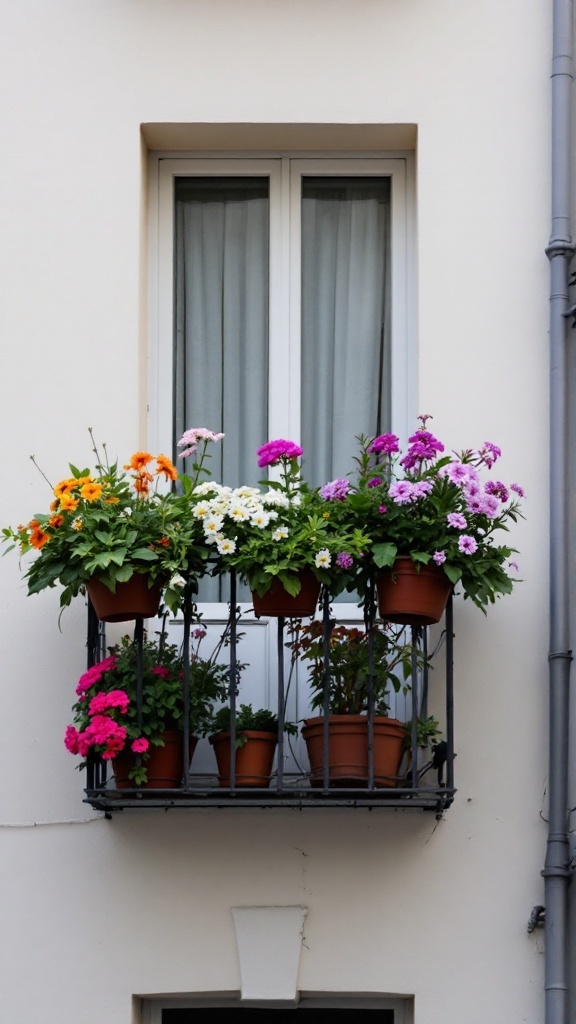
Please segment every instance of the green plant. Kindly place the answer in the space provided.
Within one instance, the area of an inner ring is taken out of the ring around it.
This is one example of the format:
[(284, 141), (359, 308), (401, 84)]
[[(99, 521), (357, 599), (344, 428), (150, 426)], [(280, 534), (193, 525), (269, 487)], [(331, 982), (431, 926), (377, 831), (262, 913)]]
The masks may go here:
[[(251, 705), (240, 704), (236, 712), (235, 726), (236, 730), (236, 748), (240, 748), (247, 742), (246, 731), (259, 731), (277, 734), (280, 728), (278, 717), (275, 713), (268, 709), (260, 709), (254, 710)], [(221, 708), (212, 716), (210, 733), (228, 732), (230, 728), (230, 708), (226, 706)], [(295, 724), (284, 722), (284, 730), (293, 735), (297, 733)]]
[[(96, 460), (96, 471), (69, 466), (70, 475), (52, 487), (53, 497), (48, 512), (38, 513), (25, 525), (3, 529), (3, 541), (9, 543), (8, 551), (17, 546), (22, 556), (34, 551), (37, 556), (24, 573), (30, 595), (59, 584), (62, 588), (59, 601), (62, 607), (69, 605), (73, 597), (84, 592), (86, 582), (95, 577), (114, 593), (119, 583), (127, 582), (134, 574), (146, 574), (150, 584), (158, 582), (165, 586), (165, 603), (175, 612), (179, 609), (182, 593), (180, 582), (190, 582), (204, 572), (210, 551), (197, 518), (193, 516), (194, 494), (200, 475), (207, 472), (204, 466), (207, 442), (221, 437), (204, 430), (200, 432), (204, 447), (200, 461), (194, 464), (194, 478), (179, 475), (171, 461), (164, 455), (153, 456), (148, 452), (136, 452), (122, 469), (108, 458), (106, 446), (100, 451), (90, 430), (90, 435)], [(163, 489), (159, 484), (163, 481), (173, 486), (179, 478), (181, 491)]]
[[(164, 745), (164, 732), (170, 729), (182, 730), (184, 723), (184, 695), (182, 654), (177, 646), (166, 642), (166, 635), (163, 630), (153, 639), (145, 637), (142, 646), (142, 696), (140, 713), (137, 698), (137, 644), (127, 635), (111, 649), (108, 657), (85, 672), (79, 679), (76, 689), (78, 700), (73, 706), (74, 722), (66, 728), (65, 745), (70, 752), (83, 758), (80, 768), (85, 767), (88, 754), (92, 751), (104, 760), (112, 760), (125, 749), (141, 756), (141, 763), (130, 770), (130, 778), (139, 785), (147, 780), (146, 762), (151, 747)], [(217, 662), (214, 652), (207, 660), (200, 657), (199, 645), (206, 631), (200, 630), (195, 633), (196, 644), (190, 660), (190, 734), (203, 734), (208, 728), (214, 705), (225, 699), (228, 690), (229, 668)]]
[[(434, 716), (430, 715), (425, 718), (421, 717), (417, 718), (417, 741), (418, 747), (424, 748), (435, 745), (441, 738), (442, 734), (438, 721)], [(405, 724), (406, 735), (405, 740), (405, 746), (407, 750), (412, 750), (412, 722), (410, 721)]]
[(300, 476), (299, 458), (303, 450), (292, 442), (281, 439), (269, 442), (258, 450), (260, 468), (278, 467), (280, 479), (264, 481), (267, 490), (251, 487), (230, 488), (211, 484), (203, 484), (204, 502), (196, 505), (195, 514), (202, 518), (206, 535), (215, 544), (224, 569), (235, 569), (261, 597), (265, 594), (275, 580), (279, 580), (287, 592), (293, 596), (298, 595), (301, 585), (299, 575), (305, 569), (311, 570), (319, 581), (328, 585), (333, 593), (339, 592), (353, 580), (354, 558), (358, 558), (368, 543), (367, 538), (353, 524), (347, 523), (345, 529), (332, 518), (317, 492), (310, 490)]
[[(322, 711), (324, 706), (324, 693), (327, 685), (329, 714), (354, 716), (368, 711), (371, 687), (375, 713), (380, 716), (388, 715), (390, 687), (397, 693), (401, 690), (405, 693), (410, 689), (413, 646), (403, 639), (403, 629), (374, 624), (372, 632), (372, 663), (370, 659), (369, 634), (363, 629), (332, 623), (326, 652), (322, 621), (314, 620), (304, 626), (297, 624), (291, 628), (291, 639), (286, 646), (291, 650), (293, 666), (298, 659), (307, 663), (312, 697), (311, 704), (312, 708)], [(417, 666), (423, 665), (423, 655), (417, 650)]]
[(420, 416), (421, 426), (410, 437), (406, 453), (402, 456), (397, 435), (386, 434), (373, 438), (359, 437), (360, 453), (357, 458), (358, 478), (354, 487), (347, 481), (335, 481), (321, 490), (329, 505), (334, 505), (336, 496), (328, 491), (336, 484), (342, 484), (340, 495), (352, 520), (360, 523), (370, 538), (370, 558), (363, 564), (359, 582), (362, 591), (370, 571), (392, 567), (397, 555), (408, 555), (417, 566), (431, 563), (440, 566), (452, 584), (461, 584), (464, 595), (484, 611), (500, 595), (511, 592), (518, 567), (511, 558), (516, 549), (497, 542), (498, 531), (508, 531), (510, 521), (515, 523), (521, 515), (519, 499), (525, 496), (522, 487), (514, 483), (508, 486), (498, 480), (481, 481), (481, 470), (491, 470), (501, 453), (497, 445), (487, 442), (479, 449), (444, 455), (444, 444), (425, 428), (429, 415)]

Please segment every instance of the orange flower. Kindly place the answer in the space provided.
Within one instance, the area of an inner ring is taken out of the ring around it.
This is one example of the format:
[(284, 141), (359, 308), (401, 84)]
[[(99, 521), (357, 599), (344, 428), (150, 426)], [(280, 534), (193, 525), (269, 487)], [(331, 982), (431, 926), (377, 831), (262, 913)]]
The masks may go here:
[(170, 539), (166, 537), (162, 537), (164, 538), (159, 539), (158, 544), (164, 547), (168, 547), (170, 543)]
[(28, 528), (29, 530), (33, 530), (37, 528), (39, 528), (40, 524), (38, 520), (36, 519), (31, 519), (29, 523), (28, 524)]
[(82, 486), (86, 484), (94, 482), (93, 481), (93, 477), (89, 475), (85, 476), (84, 476), (77, 478), (76, 482), (78, 486)]
[(92, 482), (88, 482), (83, 485), (80, 492), (81, 497), (89, 502), (97, 500), (101, 496), (102, 490), (102, 485)]
[(60, 498), (64, 495), (68, 495), (77, 487), (78, 481), (74, 478), (69, 478), (58, 483), (54, 489), (54, 493), (57, 498)]
[(143, 495), (149, 493), (149, 484), (148, 480), (144, 477), (140, 477), (135, 480), (134, 485), (136, 492)]
[(156, 474), (164, 474), (166, 478), (174, 481), (178, 479), (178, 471), (168, 457), (160, 453), (156, 458), (157, 464)]
[(154, 457), (148, 452), (137, 452), (132, 455), (129, 464), (124, 465), (124, 469), (132, 469), (138, 471), (147, 465)]
[(31, 531), (29, 542), (31, 546), (37, 549), (41, 549), (49, 540), (49, 535), (39, 527)]
[(60, 509), (63, 511), (72, 511), (76, 509), (78, 505), (78, 500), (72, 497), (70, 494), (64, 493), (60, 499)]
[(52, 502), (50, 503), (49, 510), (55, 512), (58, 508), (59, 504), (59, 500), (57, 498)]
[(118, 503), (120, 499), (119, 498), (114, 496), (110, 496), (105, 499), (105, 504), (109, 505)]
[(50, 526), (56, 528), (60, 526), (64, 521), (64, 516), (56, 514), (50, 518), (49, 523)]

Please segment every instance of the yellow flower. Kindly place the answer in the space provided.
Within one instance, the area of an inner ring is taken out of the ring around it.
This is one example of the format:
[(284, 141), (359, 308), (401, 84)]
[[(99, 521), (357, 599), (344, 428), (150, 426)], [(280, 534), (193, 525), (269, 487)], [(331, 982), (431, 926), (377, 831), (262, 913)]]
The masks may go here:
[(78, 500), (74, 498), (68, 493), (63, 493), (60, 498), (60, 507), (59, 505), (61, 511), (72, 511), (76, 509), (78, 505)]
[(89, 502), (97, 500), (101, 496), (102, 490), (102, 485), (92, 482), (88, 482), (83, 485), (80, 492), (81, 497)]
[(58, 483), (54, 489), (54, 493), (57, 498), (61, 498), (62, 496), (71, 494), (73, 490), (77, 487), (78, 481), (74, 478), (68, 478)]

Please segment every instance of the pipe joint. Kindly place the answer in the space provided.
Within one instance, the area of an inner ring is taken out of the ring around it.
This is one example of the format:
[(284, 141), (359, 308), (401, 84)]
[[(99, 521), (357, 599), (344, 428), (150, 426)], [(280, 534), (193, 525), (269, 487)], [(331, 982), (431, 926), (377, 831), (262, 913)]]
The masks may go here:
[(573, 655), (571, 650), (566, 650), (568, 651), (550, 652), (548, 655), (548, 661), (550, 662), (556, 660), (565, 660), (569, 662), (573, 661)]
[(552, 239), (547, 247), (546, 246), (545, 252), (550, 261), (553, 257), (561, 256), (570, 260), (573, 257), (576, 247), (570, 240), (562, 239)]

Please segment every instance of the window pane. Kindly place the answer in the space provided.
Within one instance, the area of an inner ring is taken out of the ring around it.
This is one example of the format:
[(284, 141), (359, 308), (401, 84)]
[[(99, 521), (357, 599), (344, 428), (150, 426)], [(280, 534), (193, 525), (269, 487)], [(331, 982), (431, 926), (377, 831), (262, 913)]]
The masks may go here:
[(304, 177), (302, 189), (302, 433), (305, 477), (315, 485), (349, 473), (356, 447), (354, 439), (360, 433), (375, 435), (390, 428), (390, 179), (370, 177)]
[(223, 442), (210, 450), (212, 476), (232, 486), (256, 482), (258, 475), (253, 452), (267, 439), (268, 399), (269, 190), (268, 178), (191, 177), (175, 179), (175, 298), (174, 361), (175, 365), (174, 434), (176, 442), (186, 428), (204, 427), (227, 434)]

